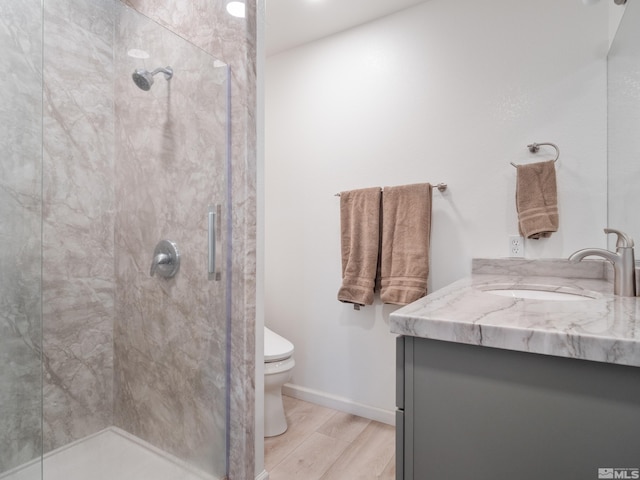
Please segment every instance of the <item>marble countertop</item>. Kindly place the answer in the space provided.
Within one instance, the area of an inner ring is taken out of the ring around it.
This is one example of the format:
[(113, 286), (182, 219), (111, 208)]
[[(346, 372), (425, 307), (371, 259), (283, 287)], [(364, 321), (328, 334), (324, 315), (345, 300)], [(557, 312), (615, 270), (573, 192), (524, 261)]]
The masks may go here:
[[(391, 332), (397, 334), (518, 351), (595, 361), (640, 367), (640, 297), (615, 297), (606, 262), (588, 261), (572, 264), (565, 260), (545, 260), (503, 259), (494, 260), (474, 259), (471, 276), (458, 281), (392, 313), (390, 317)], [(577, 301), (536, 300), (498, 296), (482, 290), (489, 288), (520, 288), (563, 291), (569, 293), (580, 293), (590, 297)]]

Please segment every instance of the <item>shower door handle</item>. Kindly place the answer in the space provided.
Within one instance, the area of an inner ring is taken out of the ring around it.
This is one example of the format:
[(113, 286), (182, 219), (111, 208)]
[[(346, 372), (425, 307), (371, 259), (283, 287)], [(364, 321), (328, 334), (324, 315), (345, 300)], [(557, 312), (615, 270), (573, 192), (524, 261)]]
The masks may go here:
[(208, 214), (208, 269), (209, 279), (218, 281), (221, 279), (220, 262), (221, 249), (219, 247), (219, 243), (221, 231), (221, 205), (209, 205)]

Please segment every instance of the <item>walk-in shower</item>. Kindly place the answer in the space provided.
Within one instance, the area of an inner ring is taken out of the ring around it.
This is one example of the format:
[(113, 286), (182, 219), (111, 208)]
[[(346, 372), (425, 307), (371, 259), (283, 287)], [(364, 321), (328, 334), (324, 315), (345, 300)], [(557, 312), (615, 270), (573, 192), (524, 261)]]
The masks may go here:
[(154, 76), (159, 73), (163, 73), (166, 80), (168, 81), (172, 78), (173, 74), (173, 69), (169, 66), (163, 68), (161, 67), (156, 69), (151, 72), (145, 69), (136, 69), (132, 76), (134, 82), (141, 90), (147, 91), (151, 88), (154, 82)]
[[(229, 116), (229, 68), (225, 63), (118, 0), (0, 0), (0, 68), (23, 75), (7, 75), (0, 91), (0, 147), (4, 153), (0, 162), (0, 349), (0, 480), (154, 479), (222, 479), (228, 475), (230, 275), (224, 269), (214, 279), (208, 274), (207, 221), (210, 204), (221, 205), (220, 266), (230, 265)], [(180, 246), (180, 268), (173, 276), (149, 275), (156, 245), (166, 237)], [(138, 88), (149, 90), (157, 73), (170, 80), (175, 67), (181, 82), (155, 82), (152, 95), (141, 95)], [(138, 48), (148, 52), (148, 59), (127, 55)], [(146, 66), (171, 65), (148, 72)]]

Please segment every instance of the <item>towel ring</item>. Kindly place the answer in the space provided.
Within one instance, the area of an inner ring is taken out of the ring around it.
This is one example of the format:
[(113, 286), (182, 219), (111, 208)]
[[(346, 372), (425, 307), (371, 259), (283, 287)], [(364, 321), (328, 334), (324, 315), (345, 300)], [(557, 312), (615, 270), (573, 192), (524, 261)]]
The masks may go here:
[[(528, 148), (531, 153), (537, 153), (542, 145), (547, 145), (553, 147), (556, 151), (556, 156), (554, 160), (552, 161), (557, 162), (557, 161), (559, 157), (559, 148), (556, 144), (548, 142), (544, 142), (546, 143), (534, 143), (527, 145)], [(510, 162), (512, 166), (516, 167), (519, 166), (512, 162)]]

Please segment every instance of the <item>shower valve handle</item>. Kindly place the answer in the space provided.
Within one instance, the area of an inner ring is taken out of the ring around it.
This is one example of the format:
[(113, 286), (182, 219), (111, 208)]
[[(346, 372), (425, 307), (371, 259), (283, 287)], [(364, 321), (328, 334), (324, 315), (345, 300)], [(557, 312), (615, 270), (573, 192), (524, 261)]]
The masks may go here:
[(155, 256), (152, 262), (150, 273), (151, 276), (155, 276), (154, 275), (159, 265), (170, 265), (171, 263), (171, 258), (169, 255), (161, 253), (162, 254), (155, 255)]
[(150, 271), (150, 275), (153, 276), (157, 273), (159, 277), (167, 278), (171, 278), (178, 272), (180, 265), (180, 256), (176, 244), (167, 240), (161, 240), (157, 245), (154, 251), (153, 258)]

